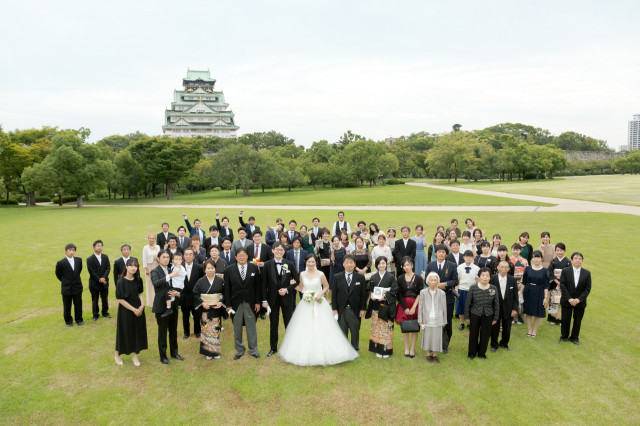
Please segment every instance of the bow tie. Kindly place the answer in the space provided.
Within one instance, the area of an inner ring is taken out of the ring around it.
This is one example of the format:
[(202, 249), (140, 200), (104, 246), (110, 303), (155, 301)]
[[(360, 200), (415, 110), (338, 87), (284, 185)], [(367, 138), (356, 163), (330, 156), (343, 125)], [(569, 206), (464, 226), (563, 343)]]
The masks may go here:
[(465, 270), (467, 274), (469, 274), (471, 269), (471, 267), (465, 267)]
[(275, 262), (276, 265), (280, 265), (283, 263), (281, 262)]

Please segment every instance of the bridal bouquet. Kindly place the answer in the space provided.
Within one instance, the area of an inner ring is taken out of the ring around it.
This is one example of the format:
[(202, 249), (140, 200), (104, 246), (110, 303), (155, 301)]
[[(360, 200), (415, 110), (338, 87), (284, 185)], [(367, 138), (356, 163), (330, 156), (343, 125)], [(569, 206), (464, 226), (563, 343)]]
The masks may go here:
[[(304, 292), (303, 301), (304, 301), (308, 303), (313, 303), (315, 300), (315, 292), (306, 292), (305, 294)], [(316, 301), (319, 303), (321, 303), (322, 299), (321, 297), (319, 300)]]

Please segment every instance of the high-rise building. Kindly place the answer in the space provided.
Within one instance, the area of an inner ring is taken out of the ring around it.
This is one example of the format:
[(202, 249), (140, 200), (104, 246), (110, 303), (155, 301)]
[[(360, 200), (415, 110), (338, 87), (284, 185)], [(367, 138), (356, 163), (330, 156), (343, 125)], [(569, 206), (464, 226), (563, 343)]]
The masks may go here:
[(640, 149), (640, 114), (634, 115), (632, 120), (628, 122), (628, 150), (636, 150)]
[(223, 91), (213, 90), (216, 80), (211, 78), (209, 70), (205, 71), (187, 70), (187, 75), (183, 80), (183, 90), (174, 90), (174, 98), (170, 108), (165, 111), (165, 123), (162, 127), (163, 134), (174, 137), (218, 136), (225, 138), (237, 136), (238, 127), (235, 123), (234, 114), (225, 100)]

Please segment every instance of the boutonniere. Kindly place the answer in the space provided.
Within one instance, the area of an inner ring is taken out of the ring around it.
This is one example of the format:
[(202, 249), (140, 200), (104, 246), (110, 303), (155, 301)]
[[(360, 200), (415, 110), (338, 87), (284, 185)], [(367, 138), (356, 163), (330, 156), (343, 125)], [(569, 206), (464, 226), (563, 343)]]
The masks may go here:
[(494, 289), (490, 289), (489, 292), (490, 295), (493, 296), (495, 295), (495, 291)]
[(360, 285), (360, 282), (356, 282), (355, 284), (356, 286)]
[(288, 267), (288, 265), (286, 264), (282, 264), (281, 267), (282, 270), (286, 272), (289, 272)]
[(254, 275), (255, 277), (255, 273), (251, 273), (252, 278)]

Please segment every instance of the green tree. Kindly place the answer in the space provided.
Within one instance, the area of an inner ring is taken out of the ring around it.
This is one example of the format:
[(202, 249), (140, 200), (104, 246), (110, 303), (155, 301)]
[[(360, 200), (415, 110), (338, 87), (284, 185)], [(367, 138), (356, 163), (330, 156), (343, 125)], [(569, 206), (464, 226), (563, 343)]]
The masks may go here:
[(471, 132), (459, 131), (443, 134), (437, 136), (433, 148), (429, 151), (428, 160), (428, 167), (431, 172), (438, 175), (446, 175), (449, 183), (452, 175), (454, 176), (454, 180), (456, 183), (463, 165), (467, 163), (473, 154), (471, 147), (476, 141), (475, 137)]
[(371, 187), (376, 179), (381, 176), (381, 169), (379, 161), (382, 156), (387, 153), (386, 145), (369, 140), (358, 140), (347, 145), (344, 149), (343, 153), (345, 162), (351, 165), (355, 177), (361, 182), (368, 181)]
[(138, 194), (146, 189), (146, 185), (145, 174), (144, 170), (140, 164), (134, 160), (129, 150), (126, 149), (121, 151), (115, 156), (114, 163), (116, 167), (115, 182), (116, 187), (121, 188), (123, 199), (126, 192), (127, 193), (134, 196), (136, 202), (138, 199)]
[(461, 124), (457, 123), (452, 125), (452, 130), (455, 132), (460, 131), (462, 126)]
[(378, 162), (380, 168), (379, 173), (384, 185), (384, 178), (389, 176), (396, 172), (399, 168), (399, 162), (397, 158), (394, 154), (387, 152), (380, 157)]
[(358, 134), (352, 133), (352, 131), (351, 130), (347, 130), (339, 139), (336, 145), (338, 149), (343, 149), (350, 144), (357, 141), (363, 141), (367, 139), (365, 137)]

